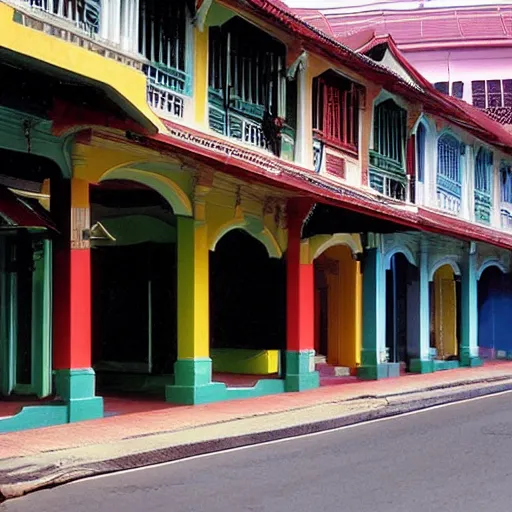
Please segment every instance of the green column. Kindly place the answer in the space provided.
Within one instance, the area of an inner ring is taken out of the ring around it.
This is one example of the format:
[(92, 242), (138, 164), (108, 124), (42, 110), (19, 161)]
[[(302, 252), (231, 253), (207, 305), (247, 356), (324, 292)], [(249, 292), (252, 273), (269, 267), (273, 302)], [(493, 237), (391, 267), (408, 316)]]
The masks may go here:
[(474, 250), (473, 244), (470, 244), (469, 252), (464, 256), (461, 280), (461, 329), (460, 352), (460, 365), (472, 367), (482, 365), (482, 361), (478, 356), (478, 317), (476, 261), (476, 250)]

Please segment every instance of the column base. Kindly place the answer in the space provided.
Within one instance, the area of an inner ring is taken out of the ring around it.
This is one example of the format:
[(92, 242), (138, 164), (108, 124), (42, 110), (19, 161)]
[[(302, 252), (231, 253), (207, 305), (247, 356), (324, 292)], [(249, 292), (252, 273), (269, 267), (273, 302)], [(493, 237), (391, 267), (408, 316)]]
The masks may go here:
[(483, 361), (480, 357), (470, 356), (465, 356), (461, 355), (460, 360), (460, 366), (463, 367), (478, 367), (483, 365)]
[(364, 365), (359, 367), (357, 372), (358, 378), (365, 380), (379, 380), (385, 378), (400, 377), (400, 363), (380, 363), (382, 364), (368, 365)]
[(319, 373), (314, 370), (314, 350), (306, 350), (304, 351), (286, 351), (286, 364), (285, 388), (287, 392), (299, 392), (320, 387), (320, 380)]
[(409, 371), (412, 373), (418, 373), (422, 374), (427, 373), (431, 373), (435, 371), (435, 365), (433, 360), (427, 359), (411, 359), (409, 367)]
[(84, 369), (73, 369), (55, 370), (54, 374), (57, 395), (66, 403), (68, 410), (68, 422), (74, 422), (102, 418), (104, 413), (103, 398), (95, 396), (95, 374), (93, 368), (86, 368)]
[(208, 403), (225, 400), (226, 388), (225, 384), (212, 382), (212, 361), (209, 357), (201, 359), (185, 359), (176, 361), (174, 365), (175, 375), (175, 380), (173, 385), (166, 386), (165, 391), (166, 401), (177, 404), (184, 405), (192, 405)]

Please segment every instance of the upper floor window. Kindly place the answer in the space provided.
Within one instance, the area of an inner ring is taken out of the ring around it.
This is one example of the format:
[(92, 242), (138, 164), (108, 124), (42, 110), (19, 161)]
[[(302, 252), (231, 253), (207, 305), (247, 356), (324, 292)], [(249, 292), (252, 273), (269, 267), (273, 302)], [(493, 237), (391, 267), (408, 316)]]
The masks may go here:
[[(139, 37), (139, 52), (150, 62), (167, 69), (185, 73), (186, 69), (187, 21), (188, 17), (186, 3), (179, 0), (172, 0), (165, 2), (157, 0), (140, 0)], [(179, 80), (182, 76), (178, 74), (175, 78)]]
[(490, 80), (472, 81), (472, 97), (473, 105), (479, 108), (506, 107), (512, 107), (512, 79), (506, 80)]
[(501, 198), (502, 202), (508, 203), (512, 203), (512, 165), (508, 164), (502, 163), (500, 168), (501, 184)]
[(485, 193), (490, 194), (491, 190), (491, 181), (492, 175), (491, 171), (493, 163), (493, 153), (486, 149), (480, 147), (475, 160), (475, 188), (480, 191)]
[(464, 90), (464, 83), (460, 81), (458, 81), (452, 83), (452, 88), (451, 95), (456, 98), (461, 99), (463, 98)]
[(451, 83), (451, 92), (450, 89), (450, 83), (446, 81), (447, 82), (438, 82), (434, 83), (434, 87), (440, 92), (446, 95), (452, 94), (451, 96), (461, 99), (463, 96), (464, 87), (464, 83), (460, 81), (455, 82)]
[(66, 19), (73, 23), (78, 27), (91, 33), (98, 33), (100, 26), (100, 22), (101, 0), (25, 0), (30, 6), (40, 10)]
[(447, 95), (449, 94), (449, 82), (436, 82), (435, 84), (434, 82), (434, 87), (440, 92)]
[(341, 146), (354, 152), (358, 152), (359, 122), (359, 90), (355, 83), (336, 74), (328, 72), (314, 80), (313, 87), (313, 127), (317, 135), (325, 141)]
[(296, 97), (296, 83), (286, 79), (285, 46), (280, 42), (241, 18), (236, 17), (219, 27), (209, 27), (209, 121), (212, 129), (256, 146), (269, 149), (276, 154), (280, 154), (282, 146), (288, 141), (287, 134), (291, 129), (295, 115), (295, 108), (291, 108), (290, 102)]
[(406, 130), (406, 111), (400, 107), (392, 100), (388, 100), (379, 104), (375, 107), (374, 118), (374, 131), (373, 150), (377, 153), (393, 163), (397, 170), (404, 168), (404, 157)]
[(477, 153), (475, 160), (474, 207), (475, 219), (479, 222), (489, 223), (491, 219), (491, 209), (492, 205), (491, 194), (492, 183), (493, 153), (486, 148), (480, 148)]
[(438, 202), (440, 207), (458, 214), (461, 206), (461, 156), (464, 146), (453, 136), (449, 134), (443, 134), (438, 141), (437, 189)]
[(418, 182), (423, 182), (425, 173), (426, 161), (426, 129), (423, 123), (420, 123), (417, 128), (415, 140), (416, 144), (416, 178)]
[(405, 146), (407, 126), (406, 127), (407, 112), (390, 99), (380, 103), (374, 108), (373, 148), (370, 152), (370, 163), (369, 178), (371, 187), (388, 196), (401, 200), (406, 200), (407, 180), (405, 169)]

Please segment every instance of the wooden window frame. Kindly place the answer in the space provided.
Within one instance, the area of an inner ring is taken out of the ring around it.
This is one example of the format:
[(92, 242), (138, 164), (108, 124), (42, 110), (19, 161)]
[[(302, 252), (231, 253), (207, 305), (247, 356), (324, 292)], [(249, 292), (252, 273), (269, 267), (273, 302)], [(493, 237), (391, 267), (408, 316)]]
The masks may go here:
[(327, 145), (341, 150), (357, 157), (359, 152), (359, 135), (360, 87), (355, 83), (341, 77), (330, 75), (315, 78), (314, 82), (313, 115), (313, 130), (315, 138), (320, 140)]

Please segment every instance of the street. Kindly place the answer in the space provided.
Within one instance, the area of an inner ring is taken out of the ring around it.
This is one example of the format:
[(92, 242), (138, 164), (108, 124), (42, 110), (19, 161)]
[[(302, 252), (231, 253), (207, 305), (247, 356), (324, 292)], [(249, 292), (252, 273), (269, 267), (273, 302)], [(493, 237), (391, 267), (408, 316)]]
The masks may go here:
[(245, 511), (308, 512), (312, 511), (403, 512), (437, 511), (442, 512), (503, 512), (509, 510), (512, 502), (512, 392), (500, 395), (452, 405), (327, 433), (187, 460), (176, 463), (93, 479), (35, 493), (0, 505), (0, 512), (64, 511), (181, 512), (234, 512)]

